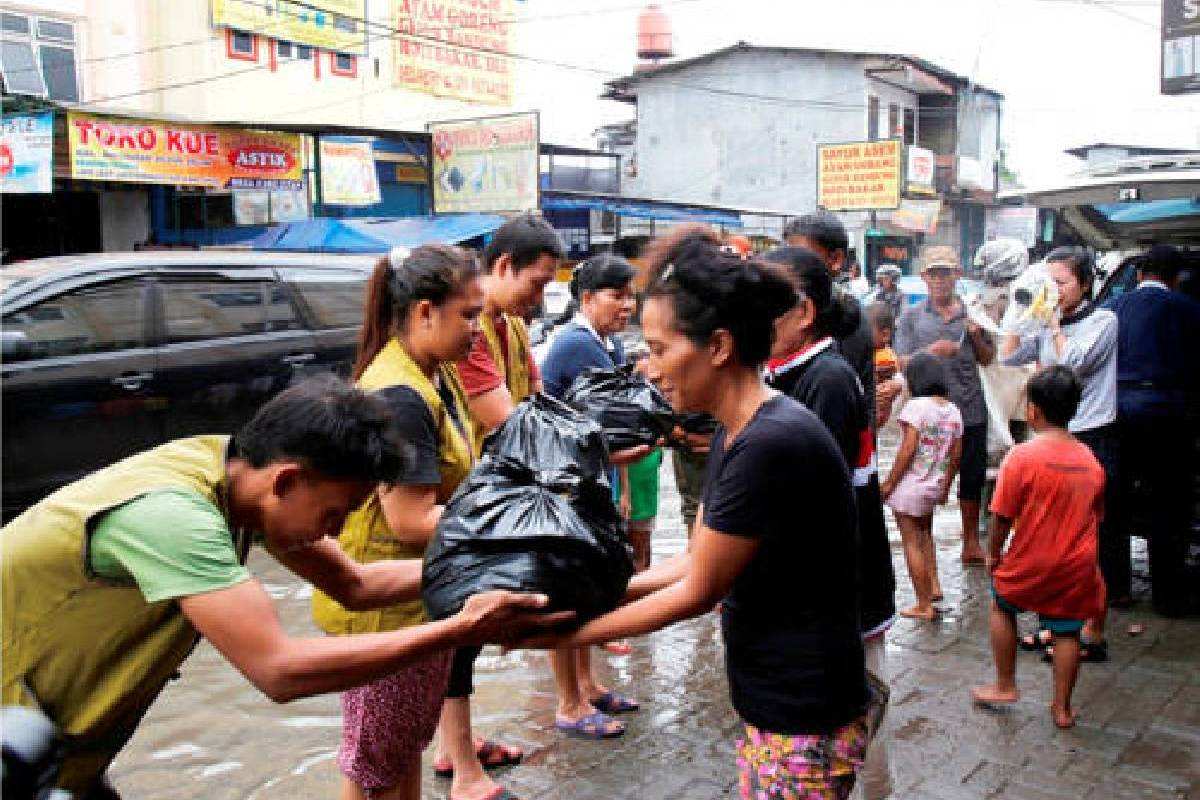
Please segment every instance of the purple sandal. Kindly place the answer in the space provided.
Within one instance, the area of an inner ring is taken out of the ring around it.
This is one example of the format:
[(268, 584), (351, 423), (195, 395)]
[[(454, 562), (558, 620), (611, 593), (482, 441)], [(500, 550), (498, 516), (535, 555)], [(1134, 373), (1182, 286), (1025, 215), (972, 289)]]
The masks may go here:
[(590, 700), (591, 705), (605, 714), (614, 715), (629, 712), (637, 711), (641, 708), (638, 702), (630, 698), (619, 695), (612, 691), (608, 691), (596, 698)]
[(574, 721), (555, 720), (555, 727), (574, 738), (597, 740), (616, 738), (624, 734), (625, 730), (624, 725), (619, 722), (617, 728), (609, 730), (609, 724), (616, 720), (602, 712), (598, 711)]

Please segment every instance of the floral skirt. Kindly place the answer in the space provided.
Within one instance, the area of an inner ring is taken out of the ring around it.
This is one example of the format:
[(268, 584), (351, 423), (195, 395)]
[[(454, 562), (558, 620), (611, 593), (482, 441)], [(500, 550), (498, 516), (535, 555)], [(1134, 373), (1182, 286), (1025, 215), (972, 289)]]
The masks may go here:
[(442, 652), (422, 659), (382, 679), (342, 693), (343, 733), (337, 760), (341, 771), (354, 783), (367, 792), (391, 788), (399, 783), (408, 769), (428, 745), (435, 734), (448, 681), (452, 652)]
[(745, 724), (745, 737), (736, 741), (736, 756), (739, 773), (740, 797), (744, 800), (846, 800), (854, 787), (856, 776), (863, 764), (868, 741), (867, 717), (862, 717), (827, 735), (783, 735), (762, 731), (750, 724)]

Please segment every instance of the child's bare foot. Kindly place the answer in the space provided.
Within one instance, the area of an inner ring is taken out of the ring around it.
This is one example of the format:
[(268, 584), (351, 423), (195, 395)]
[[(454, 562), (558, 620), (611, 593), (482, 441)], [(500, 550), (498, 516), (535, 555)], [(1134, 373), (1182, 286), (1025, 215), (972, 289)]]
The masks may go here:
[(931, 621), (938, 617), (938, 610), (930, 605), (923, 607), (919, 604), (900, 611), (901, 616), (909, 618)]
[(1020, 696), (1019, 692), (1015, 687), (1009, 688), (1003, 688), (995, 684), (975, 687), (972, 691), (973, 702), (984, 705), (995, 706), (1010, 705), (1018, 701)]
[(1050, 709), (1055, 725), (1060, 729), (1068, 729), (1074, 726), (1075, 722), (1075, 713), (1073, 709), (1069, 708), (1064, 709), (1051, 703)]
[(932, 591), (930, 598), (932, 602), (940, 602), (944, 600), (944, 594), (940, 587), (935, 587)]

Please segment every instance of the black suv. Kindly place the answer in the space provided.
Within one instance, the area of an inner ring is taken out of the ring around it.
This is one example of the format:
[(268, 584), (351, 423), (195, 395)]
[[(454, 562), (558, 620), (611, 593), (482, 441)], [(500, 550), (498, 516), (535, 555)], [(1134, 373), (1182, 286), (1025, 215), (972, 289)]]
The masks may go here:
[(264, 402), (296, 380), (321, 371), (349, 374), (361, 321), (365, 286), (374, 262), (371, 257), (220, 251), (156, 251), (89, 255), (44, 259), (0, 268), (3, 426), (3, 513), (6, 520), (60, 486), (133, 453), (181, 436), (235, 431)]

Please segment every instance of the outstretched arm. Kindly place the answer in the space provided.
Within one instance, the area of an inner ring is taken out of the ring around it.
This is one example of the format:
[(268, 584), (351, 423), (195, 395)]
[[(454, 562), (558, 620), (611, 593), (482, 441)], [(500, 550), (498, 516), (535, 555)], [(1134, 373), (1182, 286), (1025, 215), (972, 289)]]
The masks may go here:
[(261, 584), (249, 579), (230, 588), (182, 598), (178, 601), (186, 618), (252, 683), (275, 702), (285, 702), (303, 697), (351, 688), (376, 680), (428, 654), (465, 645), (509, 640), (534, 627), (563, 623), (570, 615), (537, 613), (548, 600), (543, 596), (496, 591), (473, 596), (459, 614), (444, 620), (390, 632), (310, 638), (290, 638), (282, 628), (276, 610)]

